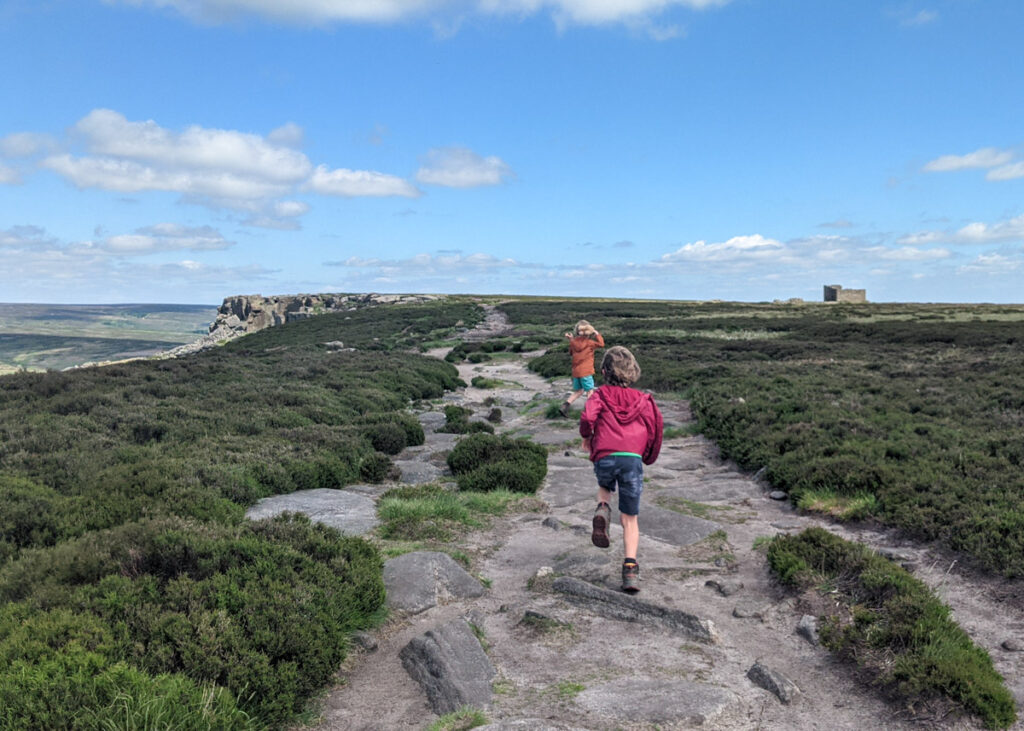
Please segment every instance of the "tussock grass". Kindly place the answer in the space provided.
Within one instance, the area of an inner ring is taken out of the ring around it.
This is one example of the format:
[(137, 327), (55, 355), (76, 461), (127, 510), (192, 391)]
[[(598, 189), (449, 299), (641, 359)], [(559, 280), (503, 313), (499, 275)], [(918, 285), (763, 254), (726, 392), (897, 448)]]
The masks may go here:
[(782, 583), (799, 588), (828, 587), (830, 597), (842, 603), (842, 609), (825, 617), (820, 631), (823, 644), (850, 662), (855, 662), (867, 681), (909, 705), (940, 698), (980, 718), (988, 728), (1006, 728), (1017, 720), (1014, 700), (985, 651), (977, 646), (951, 618), (949, 608), (936, 598), (924, 584), (897, 565), (874, 553), (868, 547), (844, 540), (820, 528), (811, 528), (797, 535), (776, 537), (768, 547), (768, 563)]
[(523, 495), (506, 490), (496, 490), (488, 492), (459, 492), (449, 490), (439, 485), (428, 485), (419, 487), (402, 487), (385, 493), (378, 504), (378, 516), (382, 522), (377, 532), (381, 537), (389, 540), (446, 542), (452, 540), (467, 528), (479, 528), (484, 526), (488, 518), (504, 514), (523, 499)]
[(861, 492), (854, 495), (846, 496), (837, 494), (833, 491), (825, 489), (809, 490), (802, 492), (797, 501), (797, 507), (812, 512), (822, 513), (841, 520), (861, 520), (873, 516), (879, 509), (879, 501), (873, 493)]

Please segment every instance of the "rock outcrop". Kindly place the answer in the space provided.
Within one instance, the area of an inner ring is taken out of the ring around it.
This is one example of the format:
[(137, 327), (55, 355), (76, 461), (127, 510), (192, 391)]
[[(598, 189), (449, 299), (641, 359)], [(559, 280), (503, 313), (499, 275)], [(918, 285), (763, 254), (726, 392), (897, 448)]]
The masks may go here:
[[(328, 313), (357, 310), (365, 307), (381, 305), (417, 303), (444, 299), (446, 295), (418, 294), (325, 294), (278, 295), (266, 297), (259, 295), (239, 295), (225, 298), (209, 328), (207, 335), (193, 342), (178, 347), (164, 353), (162, 357), (179, 357), (211, 348), (220, 343), (273, 326)], [(344, 343), (334, 342), (327, 344), (333, 350), (344, 350)]]
[(259, 295), (241, 295), (225, 298), (208, 332), (218, 340), (235, 337), (285, 323), (332, 312), (349, 311), (372, 305), (417, 303), (442, 299), (444, 295), (410, 294), (322, 294), (277, 295), (266, 297)]

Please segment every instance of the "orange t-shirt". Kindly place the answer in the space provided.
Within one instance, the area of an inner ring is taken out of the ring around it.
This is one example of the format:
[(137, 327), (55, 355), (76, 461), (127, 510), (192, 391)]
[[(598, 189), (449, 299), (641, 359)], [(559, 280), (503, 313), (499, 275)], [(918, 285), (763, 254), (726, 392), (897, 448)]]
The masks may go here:
[(597, 348), (604, 347), (604, 341), (600, 333), (594, 332), (592, 340), (591, 336), (577, 336), (570, 339), (569, 348), (572, 360), (572, 377), (579, 378), (595, 375), (594, 360), (594, 353)]

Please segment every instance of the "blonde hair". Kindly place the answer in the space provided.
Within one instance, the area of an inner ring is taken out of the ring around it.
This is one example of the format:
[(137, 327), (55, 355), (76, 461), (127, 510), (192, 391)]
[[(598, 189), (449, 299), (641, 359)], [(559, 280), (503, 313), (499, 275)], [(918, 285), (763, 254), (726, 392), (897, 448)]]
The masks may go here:
[(586, 320), (579, 320), (574, 328), (574, 335), (579, 336), (588, 334), (595, 331), (592, 325)]
[(601, 363), (601, 370), (606, 382), (612, 385), (628, 386), (637, 381), (641, 375), (641, 368), (632, 353), (626, 348), (622, 346), (612, 346), (606, 350)]

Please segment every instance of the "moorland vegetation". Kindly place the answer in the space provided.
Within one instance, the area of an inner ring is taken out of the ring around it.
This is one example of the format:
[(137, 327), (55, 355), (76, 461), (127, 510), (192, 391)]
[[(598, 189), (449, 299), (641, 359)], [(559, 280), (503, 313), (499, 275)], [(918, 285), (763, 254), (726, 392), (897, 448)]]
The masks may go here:
[[(384, 597), (379, 548), (293, 516), (252, 523), (244, 520), (244, 509), (265, 495), (384, 479), (392, 470), (390, 455), (424, 440), (422, 426), (406, 412), (411, 401), (436, 398), (461, 384), (451, 364), (408, 351), (478, 320), (479, 308), (466, 302), (389, 308), (386, 318), (372, 309), (315, 318), (257, 333), (218, 348), (179, 360), (141, 361), (71, 372), (21, 373), (0, 380), (0, 728), (104, 728), (108, 727), (277, 728), (302, 711), (311, 696), (330, 680), (345, 655), (350, 632), (379, 622)], [(322, 344), (339, 339), (357, 351), (332, 352)]]

